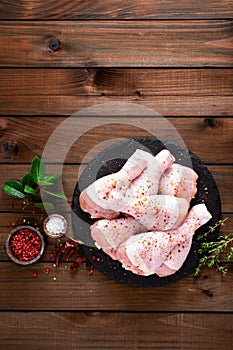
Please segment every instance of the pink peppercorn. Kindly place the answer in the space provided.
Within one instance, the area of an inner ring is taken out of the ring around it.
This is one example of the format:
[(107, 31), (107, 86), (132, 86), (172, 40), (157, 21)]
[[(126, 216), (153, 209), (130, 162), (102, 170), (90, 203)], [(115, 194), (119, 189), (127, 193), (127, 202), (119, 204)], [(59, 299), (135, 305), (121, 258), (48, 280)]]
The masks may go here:
[(40, 252), (42, 243), (40, 237), (33, 231), (29, 229), (25, 228), (21, 229), (15, 233), (12, 237), (10, 241), (10, 246), (11, 250), (15, 257), (22, 261), (29, 261), (34, 259)]
[(77, 265), (75, 264), (71, 264), (70, 269), (71, 272), (76, 272), (77, 270)]
[(6, 252), (11, 259), (13, 261), (18, 264), (25, 265), (31, 264), (35, 262), (42, 256), (45, 246), (44, 238), (38, 229), (31, 226), (21, 225), (11, 230), (6, 242)]

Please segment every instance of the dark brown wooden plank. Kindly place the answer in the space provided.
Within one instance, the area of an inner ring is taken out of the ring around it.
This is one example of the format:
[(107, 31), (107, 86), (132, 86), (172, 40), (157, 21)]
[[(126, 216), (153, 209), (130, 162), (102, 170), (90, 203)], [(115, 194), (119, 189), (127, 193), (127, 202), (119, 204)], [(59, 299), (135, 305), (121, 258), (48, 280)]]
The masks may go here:
[[(220, 197), (222, 202), (222, 211), (227, 212), (232, 212), (233, 207), (232, 202), (232, 190), (230, 187), (230, 183), (232, 183), (233, 179), (233, 168), (229, 166), (219, 167), (221, 166), (209, 166), (208, 168), (212, 173), (217, 184), (220, 193)], [(224, 186), (224, 183), (229, 185)]]
[[(216, 98), (216, 96), (144, 96), (139, 96), (136, 94), (132, 96), (120, 96), (120, 102), (135, 103), (155, 110), (162, 115), (166, 117), (173, 116), (233, 116), (232, 96), (220, 96)], [(102, 96), (49, 96), (39, 96), (36, 98), (32, 98), (32, 96), (0, 96), (1, 115), (64, 115), (69, 116), (81, 110), (81, 109), (99, 104), (113, 102), (119, 102), (119, 96), (104, 96), (104, 92)]]
[[(84, 266), (80, 267), (75, 273), (70, 272), (67, 263), (62, 263), (59, 268), (53, 268), (52, 263), (45, 263), (39, 262), (33, 265), (26, 267), (22, 267), (10, 262), (1, 262), (0, 277), (0, 310), (91, 310), (152, 311), (214, 311), (233, 312), (232, 291), (232, 279), (233, 265), (228, 264), (228, 273), (225, 277), (213, 270), (206, 268), (198, 279), (191, 274), (175, 283), (159, 288), (140, 288), (124, 285), (111, 280), (106, 276), (97, 270), (95, 270), (93, 275), (88, 275), (88, 269)], [(48, 266), (51, 270), (48, 275), (45, 270)], [(37, 277), (33, 277), (33, 272), (37, 272)]]
[[(213, 165), (208, 167), (215, 179), (220, 193), (222, 204), (222, 212), (229, 212), (233, 213), (232, 189), (233, 173), (233, 166), (217, 166)], [(78, 177), (78, 166), (74, 165), (64, 165), (63, 169), (65, 173), (63, 176), (63, 180), (64, 192), (68, 197), (70, 203), (72, 198), (73, 193)], [(20, 180), (29, 168), (29, 166), (21, 165), (0, 165), (0, 175), (1, 183), (7, 180), (11, 179), (15, 179)], [(13, 203), (13, 211), (18, 212), (22, 212), (22, 202), (6, 195), (1, 191), (0, 194), (0, 212), (10, 212), (9, 205)], [(54, 174), (52, 166), (51, 169), (50, 174)], [(61, 201), (58, 205), (62, 205)]]
[(79, 0), (68, 1), (60, 0), (56, 1), (50, 0), (43, 1), (39, 0), (35, 3), (34, 1), (30, 0), (22, 2), (16, 2), (12, 0), (0, 1), (0, 18), (3, 19), (167, 19), (222, 18), (232, 18), (233, 12), (231, 0), (221, 0), (217, 2), (214, 0), (195, 1), (191, 0), (186, 1), (182, 0), (176, 0), (168, 4), (161, 0), (147, 0), (146, 3), (136, 0), (128, 0), (110, 1), (104, 0), (100, 1), (92, 0), (79, 1)]
[(82, 95), (89, 96), (100, 96), (104, 94), (107, 96), (132, 96), (139, 95), (143, 97), (154, 96), (228, 96), (233, 94), (233, 75), (231, 69), (139, 69), (102, 68), (96, 69), (49, 69), (45, 68), (37, 69), (13, 69), (0, 69), (0, 77), (1, 81), (0, 90), (0, 94), (3, 100), (3, 96), (33, 96), (49, 96), (78, 96)]
[(193, 67), (213, 66), (218, 67), (231, 67), (233, 63), (232, 58), (232, 21), (219, 20), (213, 21), (207, 20), (195, 21), (151, 21), (147, 22), (139, 21), (91, 21), (67, 22), (63, 21), (45, 22), (16, 22), (6, 22), (2, 21), (0, 27), (0, 66), (61, 67), (94, 67), (98, 66), (115, 67)]
[[(79, 69), (81, 68), (73, 69), (50, 69), (44, 68), (36, 69), (26, 69), (28, 68), (17, 69), (13, 68), (9, 69), (5, 68), (5, 69), (0, 70), (1, 83), (0, 88), (0, 92), (2, 96), (19, 96), (23, 95), (32, 96), (59, 96), (72, 95), (70, 96), (100, 94), (100, 92), (95, 92), (95, 89), (93, 85), (93, 79), (91, 79), (91, 73), (89, 73), (87, 69)], [(224, 75), (224, 70), (222, 70)]]
[[(220, 163), (232, 163), (233, 145), (232, 139), (233, 129), (233, 118), (214, 118), (210, 120), (212, 126), (207, 126), (205, 118), (169, 118), (166, 122), (166, 127), (164, 127), (164, 135), (158, 134), (158, 130), (156, 122), (164, 119), (148, 118), (143, 118), (139, 120), (129, 117), (120, 122), (119, 118), (114, 119), (121, 124), (112, 124), (112, 118), (102, 120), (95, 116), (95, 119), (75, 119), (74, 125), (77, 126), (77, 135), (74, 143), (67, 155), (65, 161), (69, 163), (82, 163), (85, 156), (88, 162), (100, 151), (96, 146), (109, 139), (114, 143), (114, 138), (127, 138), (151, 135), (159, 136), (164, 139), (174, 140), (174, 131), (171, 126), (175, 127), (189, 150), (196, 154), (203, 162)], [(63, 117), (58, 118), (48, 117), (2, 117), (0, 120), (0, 163), (6, 162), (29, 163), (36, 154), (41, 156), (44, 148), (50, 136), (62, 122), (70, 120)], [(68, 134), (56, 139), (56, 145), (54, 151), (54, 161), (59, 161), (61, 151), (69, 140), (73, 127)], [(81, 125), (88, 126), (91, 130), (87, 132), (78, 139), (78, 135)], [(214, 149), (214, 152), (209, 152), (210, 149)], [(102, 121), (105, 125), (99, 125)], [(134, 123), (139, 123), (133, 127)], [(92, 154), (88, 154), (92, 149)], [(216, 148), (216, 141), (218, 145)]]
[(100, 69), (90, 70), (90, 73), (93, 77), (93, 85), (97, 90), (99, 92), (103, 92), (107, 95), (122, 95), (135, 94), (143, 96), (164, 95), (193, 95), (197, 96), (208, 95), (232, 95), (233, 80), (231, 69), (158, 69), (135, 69), (106, 68)]
[(29, 313), (17, 312), (5, 312), (0, 314), (0, 322), (5, 325), (1, 327), (0, 336), (0, 344), (2, 349), (7, 350), (13, 350), (17, 347), (22, 346), (26, 350), (31, 350), (36, 342), (38, 349), (50, 350), (67, 348), (71, 350), (76, 350), (78, 345), (79, 350), (95, 348), (96, 349), (157, 349), (162, 350), (173, 349), (188, 350), (201, 349), (210, 350), (214, 349), (223, 350), (230, 349), (232, 344), (233, 318), (233, 314), (210, 314), (160, 313), (128, 313), (124, 312), (120, 313), (92, 312), (57, 312), (51, 313), (45, 312)]

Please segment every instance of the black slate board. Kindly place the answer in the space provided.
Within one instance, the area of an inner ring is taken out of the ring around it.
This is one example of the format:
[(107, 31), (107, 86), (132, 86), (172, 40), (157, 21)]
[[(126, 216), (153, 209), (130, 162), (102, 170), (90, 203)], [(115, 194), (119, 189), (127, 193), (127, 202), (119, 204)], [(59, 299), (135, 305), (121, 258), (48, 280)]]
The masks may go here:
[[(197, 193), (195, 197), (191, 202), (191, 206), (204, 202), (212, 216), (211, 220), (196, 231), (190, 252), (181, 269), (171, 276), (165, 277), (158, 277), (157, 275), (145, 276), (139, 276), (123, 268), (120, 262), (113, 260), (101, 250), (95, 248), (89, 232), (85, 232), (85, 245), (82, 245), (82, 249), (87, 259), (100, 271), (104, 273), (110, 278), (116, 280), (117, 282), (139, 287), (156, 287), (163, 286), (176, 281), (193, 272), (198, 263), (199, 258), (197, 253), (199, 241), (196, 240), (198, 235), (207, 231), (209, 225), (213, 226), (217, 221), (221, 219), (221, 205), (219, 193), (215, 182), (210, 172), (197, 156), (190, 152), (186, 149), (172, 142), (159, 140), (153, 137), (143, 137), (139, 138), (131, 139), (121, 141), (107, 148), (90, 162), (83, 172), (75, 188), (73, 195), (72, 210), (80, 219), (78, 225), (75, 219), (73, 219), (74, 238), (79, 239), (79, 232), (84, 229), (80, 225), (81, 220), (91, 225), (94, 221), (88, 214), (83, 212), (79, 205), (79, 196), (82, 190), (97, 179), (114, 172), (118, 171), (137, 148), (143, 149), (150, 152), (155, 155), (163, 149), (167, 148), (175, 157), (177, 163), (187, 166), (191, 165), (199, 176), (197, 184)], [(209, 236), (210, 240), (215, 240), (220, 230), (216, 229), (214, 233)], [(98, 257), (97, 261), (92, 259), (93, 256)]]

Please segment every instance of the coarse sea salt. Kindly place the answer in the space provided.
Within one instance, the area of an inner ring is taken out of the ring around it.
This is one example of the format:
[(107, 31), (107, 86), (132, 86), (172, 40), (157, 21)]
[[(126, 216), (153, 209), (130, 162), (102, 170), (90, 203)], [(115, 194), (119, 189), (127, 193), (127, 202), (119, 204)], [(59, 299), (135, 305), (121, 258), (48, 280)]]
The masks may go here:
[(48, 216), (45, 221), (44, 224), (44, 231), (49, 235), (55, 237), (59, 237), (65, 234), (66, 233), (67, 225), (66, 219), (62, 216), (58, 214), (53, 214), (49, 216)]

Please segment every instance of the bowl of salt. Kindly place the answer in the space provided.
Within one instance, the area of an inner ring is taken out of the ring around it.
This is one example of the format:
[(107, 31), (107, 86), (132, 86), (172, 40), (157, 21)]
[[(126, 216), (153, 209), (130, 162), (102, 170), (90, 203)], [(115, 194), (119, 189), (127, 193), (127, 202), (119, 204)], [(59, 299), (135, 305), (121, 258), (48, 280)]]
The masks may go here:
[(54, 238), (59, 238), (66, 234), (67, 228), (67, 222), (65, 218), (61, 215), (59, 214), (51, 214), (53, 215), (49, 215), (44, 221), (44, 223), (43, 225), (44, 231), (49, 237)]

